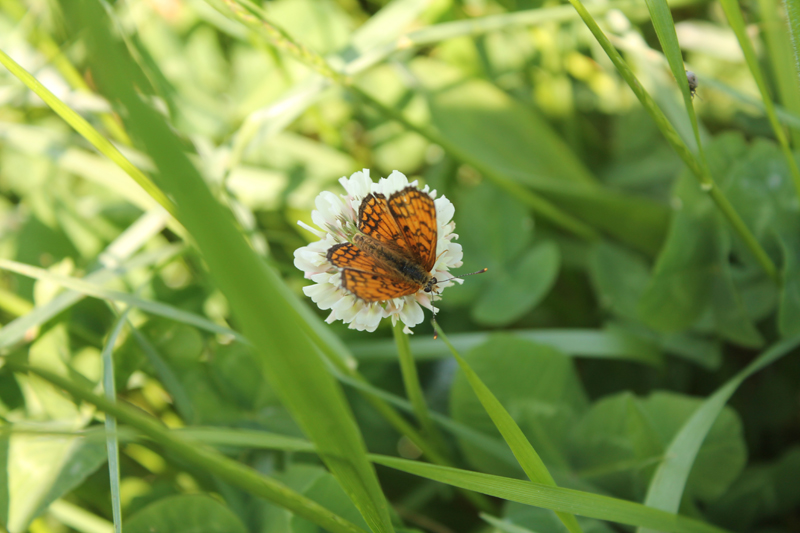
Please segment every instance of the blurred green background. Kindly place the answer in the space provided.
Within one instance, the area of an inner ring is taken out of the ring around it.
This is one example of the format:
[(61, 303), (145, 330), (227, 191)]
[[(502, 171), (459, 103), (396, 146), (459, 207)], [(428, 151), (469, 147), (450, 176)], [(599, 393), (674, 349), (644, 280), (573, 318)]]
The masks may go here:
[[(139, 70), (130, 72), (130, 84), (167, 119), (218, 201), (228, 208), (254, 250), (311, 309), (300, 289), (309, 282), (293, 267), (293, 250), (315, 239), (295, 223), (309, 220), (315, 196), (326, 189), (340, 195), (339, 178), (366, 167), (376, 180), (396, 169), (452, 199), (466, 273), (487, 266), (490, 271), (444, 293), (436, 320), (519, 424), (560, 485), (641, 502), (670, 442), (702, 401), (774, 343), (800, 336), (800, 204), (791, 173), (736, 37), (718, 1), (675, 0), (670, 5), (685, 64), (700, 80), (694, 103), (709, 172), (780, 273), (781, 283), (772, 280), (679, 158), (570, 4), (533, 0), (276, 0), (253, 4), (231, 0), (120, 0), (102, 4)], [(96, 386), (103, 375), (103, 355), (121, 308), (113, 290), (134, 295), (130, 329), (114, 335), (114, 378), (119, 395), (172, 428), (206, 426), (263, 430), (301, 438), (302, 432), (261, 374), (257, 356), (228, 333), (238, 326), (190, 238), (121, 168), (99, 153), (6, 69), (0, 70), (0, 257), (46, 270), (26, 274), (4, 261), (0, 278), (0, 345), (5, 357), (30, 362)], [(736, 531), (790, 532), (800, 528), (800, 369), (794, 352), (745, 381), (720, 414), (698, 452), (681, 501), (681, 513)], [(113, 531), (109, 473), (103, 439), (76, 438), (74, 432), (102, 428), (103, 415), (37, 378), (0, 372), (1, 457), (0, 516), (9, 532)], [(147, 442), (122, 438), (119, 485), (124, 531), (193, 531), (308, 532), (317, 526), (228, 484)], [(53, 0), (0, 0), (0, 48), (87, 121), (147, 175), (154, 165), (95, 84), (84, 36)], [(644, 0), (585, 3), (687, 146), (697, 145), (678, 85), (665, 60)], [(788, 142), (800, 142), (800, 89), (783, 2), (747, 0), (739, 4)], [(503, 530), (481, 518), (472, 503), (450, 487), (380, 467), (377, 474), (397, 520), (409, 528), (436, 533)], [(425, 321), (410, 340), (430, 409), (499, 441), (499, 435), (446, 349)], [(364, 522), (335, 479), (313, 455), (235, 446), (221, 451), (289, 485), (364, 528)], [(326, 327), (343, 341), (371, 385), (402, 398), (405, 394), (389, 323), (373, 334), (354, 332), (339, 323)], [(420, 452), (350, 387), (345, 389), (370, 452), (416, 458)], [(448, 450), (460, 468), (513, 477), (525, 477), (509, 453), (489, 451), (467, 433), (446, 433)], [(495, 500), (498, 516), (528, 531), (564, 531), (552, 511)], [(582, 518), (584, 531), (618, 531), (630, 528)], [(305, 59), (286, 47), (285, 36), (309, 49)], [(154, 311), (137, 304), (141, 299), (164, 305)], [(327, 76), (320, 57), (340, 76)]]

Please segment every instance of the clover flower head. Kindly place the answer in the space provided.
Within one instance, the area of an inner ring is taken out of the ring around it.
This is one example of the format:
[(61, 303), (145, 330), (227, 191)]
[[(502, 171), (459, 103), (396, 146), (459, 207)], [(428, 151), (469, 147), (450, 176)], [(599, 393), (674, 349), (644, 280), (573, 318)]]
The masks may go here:
[[(424, 320), (423, 306), (435, 312), (430, 295), (439, 293), (454, 282), (462, 283), (461, 279), (450, 279), (449, 269), (462, 266), (462, 247), (453, 241), (459, 237), (454, 232), (454, 206), (445, 196), (438, 196), (426, 186), (420, 190), (417, 181), (410, 183), (405, 175), (396, 171), (374, 183), (370, 177), (368, 168), (338, 180), (347, 194), (340, 195), (325, 190), (317, 196), (311, 218), (317, 229), (300, 221), (297, 223), (320, 239), (294, 251), (294, 264), (313, 283), (302, 290), (322, 309), (331, 311), (326, 320), (329, 324), (340, 319), (352, 329), (374, 332), (383, 318), (391, 318), (393, 326), (399, 320), (403, 322), (405, 333), (412, 333), (411, 328)], [(358, 215), (363, 199), (371, 194), (381, 194), (387, 198), (411, 185), (432, 198), (435, 208), (437, 233), (435, 264), (429, 274), (438, 280), (448, 280), (434, 284), (433, 292), (426, 292), (423, 286), (414, 294), (379, 301), (367, 302), (342, 286), (342, 272), (328, 258), (329, 249), (339, 244), (352, 243), (355, 236), (359, 234)]]

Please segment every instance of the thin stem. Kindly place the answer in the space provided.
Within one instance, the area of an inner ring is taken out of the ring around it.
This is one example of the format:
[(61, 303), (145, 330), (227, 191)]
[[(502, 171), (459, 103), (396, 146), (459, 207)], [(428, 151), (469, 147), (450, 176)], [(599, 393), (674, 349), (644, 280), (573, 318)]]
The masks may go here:
[(235, 461), (209, 448), (198, 446), (197, 442), (188, 441), (176, 435), (155, 419), (142, 414), (131, 407), (100, 396), (59, 375), (46, 370), (16, 363), (7, 360), (5, 365), (15, 372), (30, 372), (66, 391), (75, 398), (91, 403), (106, 413), (136, 429), (158, 444), (189, 462), (217, 476), (224, 481), (279, 505), (333, 533), (366, 533), (362, 529), (308, 498), (290, 489), (281, 483)]
[(399, 321), (393, 327), (393, 332), (397, 349), (401, 371), (407, 396), (412, 406), (424, 434), (443, 455), (447, 455), (448, 448), (443, 436), (432, 420), (419, 379), (415, 361), (410, 348), (408, 337), (403, 331), (403, 323)]
[(766, 273), (779, 286), (781, 282), (777, 269), (772, 261), (750, 230), (713, 180), (708, 170), (686, 145), (662, 111), (640, 83), (624, 60), (587, 10), (580, 0), (570, 0), (571, 3), (642, 104), (654, 120), (668, 142), (696, 177), (702, 190), (708, 193), (719, 209), (742, 240)]

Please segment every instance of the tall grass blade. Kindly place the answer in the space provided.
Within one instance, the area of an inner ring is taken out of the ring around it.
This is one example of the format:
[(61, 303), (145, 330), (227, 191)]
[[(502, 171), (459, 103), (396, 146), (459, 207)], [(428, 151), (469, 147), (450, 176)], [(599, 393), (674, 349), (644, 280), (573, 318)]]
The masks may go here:
[(196, 169), (184, 154), (181, 144), (157, 112), (143, 103), (134, 89), (126, 81), (137, 67), (110, 33), (107, 18), (96, 0), (64, 3), (65, 12), (72, 16), (73, 27), (84, 29), (88, 54), (100, 87), (112, 100), (120, 102), (126, 109), (128, 131), (141, 141), (157, 167), (160, 184), (175, 200), (179, 208), (181, 221), (194, 238), (211, 272), (247, 337), (257, 350), (265, 375), (300, 426), (317, 447), (322, 458), (374, 532), (393, 532), (386, 501), (373, 467), (367, 459), (364, 441), (341, 388), (327, 370), (316, 348), (304, 331), (301, 318), (284, 295), (280, 278), (258, 258), (234, 225), (230, 214), (215, 199)]
[(800, 4), (791, 0), (783, 0), (783, 4), (787, 14), (792, 47), (792, 51), (794, 60), (794, 71), (796, 82), (800, 82)]
[[(108, 462), (111, 496), (112, 514), (115, 533), (121, 533), (122, 523), (120, 491), (119, 443), (117, 437), (117, 422), (113, 415), (105, 413), (106, 445), (108, 456)], [(127, 322), (127, 318), (131, 308), (129, 307), (123, 311), (118, 320), (102, 351), (103, 373), (103, 387), (105, 397), (112, 402), (116, 401), (116, 394), (113, 352), (117, 340)]]
[(697, 520), (648, 507), (641, 504), (596, 494), (539, 483), (497, 476), (373, 454), (371, 458), (375, 463), (439, 482), (472, 490), (507, 500), (553, 510), (560, 513), (570, 513), (588, 517), (631, 525), (649, 527), (660, 531), (676, 533), (721, 533), (725, 530)]
[[(435, 330), (448, 347), (481, 403), (513, 453), (522, 468), (531, 481), (555, 487), (555, 481), (541, 459), (520, 428), (505, 408), (491, 391), (452, 345), (436, 323)], [(574, 516), (568, 511), (558, 510), (557, 514), (569, 531), (574, 532), (583, 531)]]
[[(157, 213), (146, 214), (124, 232), (100, 254), (101, 268), (86, 276), (82, 281), (95, 285), (101, 285), (134, 269), (157, 264), (170, 259), (183, 250), (183, 245), (171, 245), (149, 252), (145, 252), (131, 259), (128, 258), (154, 235), (160, 232), (164, 227), (165, 220), (163, 216)], [(85, 295), (80, 291), (67, 291), (57, 296), (45, 305), (35, 308), (28, 313), (6, 324), (0, 331), (0, 349), (8, 347), (24, 339), (27, 333), (81, 300)]]
[(4, 52), (0, 49), (0, 62), (15, 76), (46, 103), (54, 111), (97, 149), (121, 168), (158, 203), (171, 214), (175, 216), (175, 208), (173, 204), (155, 184), (126, 158), (122, 153), (82, 117), (65, 104), (29, 73)]
[(41, 279), (56, 283), (74, 291), (90, 296), (115, 302), (125, 303), (156, 315), (171, 319), (215, 333), (232, 336), (241, 342), (247, 342), (244, 336), (235, 331), (192, 313), (174, 307), (157, 301), (147, 300), (129, 293), (107, 289), (87, 281), (60, 275), (32, 266), (5, 259), (0, 259), (0, 269), (6, 270), (37, 279)]

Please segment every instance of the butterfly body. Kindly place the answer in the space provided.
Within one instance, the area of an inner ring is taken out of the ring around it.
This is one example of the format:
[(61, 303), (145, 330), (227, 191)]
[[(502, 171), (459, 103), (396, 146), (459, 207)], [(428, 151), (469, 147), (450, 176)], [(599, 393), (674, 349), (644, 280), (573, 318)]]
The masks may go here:
[(423, 288), (427, 288), (435, 278), (427, 271), (417, 262), (416, 258), (410, 257), (406, 251), (402, 249), (387, 245), (367, 235), (361, 234), (356, 234), (353, 238), (353, 243), (361, 250), (395, 272), (408, 282), (416, 284)]
[(437, 282), (432, 273), (436, 260), (437, 226), (435, 203), (430, 195), (412, 186), (408, 186), (387, 198), (381, 194), (369, 194), (362, 200), (358, 214), (358, 233), (354, 235), (351, 242), (334, 245), (327, 252), (327, 260), (341, 271), (341, 286), (365, 302), (379, 302), (414, 294), (419, 291), (432, 292)]

